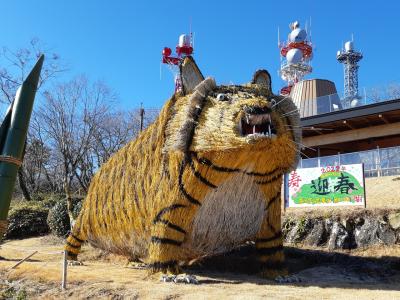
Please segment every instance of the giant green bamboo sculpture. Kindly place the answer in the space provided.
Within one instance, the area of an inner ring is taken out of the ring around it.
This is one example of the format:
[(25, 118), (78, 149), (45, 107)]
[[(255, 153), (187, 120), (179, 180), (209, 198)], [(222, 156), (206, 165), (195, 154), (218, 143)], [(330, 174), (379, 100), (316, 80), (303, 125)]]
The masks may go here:
[(14, 102), (10, 105), (5, 118), (0, 128), (0, 241), (6, 231), (7, 227), (7, 217), (11, 199), (17, 175), (18, 170), (22, 163), (24, 147), (30, 120), (32, 110), (35, 96), (44, 59), (43, 54), (39, 59), (34, 67), (17, 92)]

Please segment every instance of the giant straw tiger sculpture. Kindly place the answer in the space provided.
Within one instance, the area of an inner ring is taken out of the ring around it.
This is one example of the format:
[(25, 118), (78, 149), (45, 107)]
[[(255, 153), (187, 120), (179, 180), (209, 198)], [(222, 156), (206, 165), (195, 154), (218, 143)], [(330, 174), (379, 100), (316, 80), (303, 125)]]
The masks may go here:
[(281, 193), (282, 175), (297, 165), (301, 135), (296, 107), (290, 99), (271, 94), (270, 75), (265, 71), (257, 71), (251, 84), (240, 86), (217, 86), (212, 78), (204, 79), (192, 58), (186, 58), (181, 69), (184, 92), (173, 95), (160, 112), (159, 118), (137, 138), (121, 149), (104, 164), (93, 178), (84, 205), (66, 245), (69, 259), (76, 259), (82, 243), (86, 241), (94, 246), (147, 263), (153, 271), (180, 273), (179, 267), (192, 260), (229, 251), (249, 240), (255, 240), (263, 277), (273, 277), (285, 274), (281, 229)]

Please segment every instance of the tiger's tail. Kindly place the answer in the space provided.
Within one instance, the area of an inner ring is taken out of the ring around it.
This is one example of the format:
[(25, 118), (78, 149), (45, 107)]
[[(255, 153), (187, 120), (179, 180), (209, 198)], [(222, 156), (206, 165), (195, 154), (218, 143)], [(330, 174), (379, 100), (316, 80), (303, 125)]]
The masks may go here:
[(77, 221), (68, 237), (67, 237), (64, 248), (67, 252), (67, 259), (70, 260), (77, 260), (77, 257), (81, 249), (81, 246), (85, 241), (86, 240), (81, 229), (81, 215), (83, 214), (80, 214)]

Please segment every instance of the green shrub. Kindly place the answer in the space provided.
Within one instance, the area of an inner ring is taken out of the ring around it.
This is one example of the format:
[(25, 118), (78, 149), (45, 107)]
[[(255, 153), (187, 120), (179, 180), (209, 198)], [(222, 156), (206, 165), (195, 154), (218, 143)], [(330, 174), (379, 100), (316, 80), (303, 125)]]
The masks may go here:
[(65, 200), (66, 198), (64, 194), (49, 194), (51, 195), (46, 195), (41, 203), (42, 206), (47, 208), (50, 209), (55, 206), (58, 202), (65, 201), (63, 202), (67, 201)]
[(57, 203), (49, 210), (49, 212), (47, 220), (48, 225), (52, 233), (60, 237), (66, 237), (70, 229), (70, 222), (68, 214), (67, 205), (66, 201), (61, 201)]
[(45, 194), (41, 193), (35, 193), (31, 195), (31, 201), (40, 202), (44, 200), (45, 198)]
[(73, 203), (72, 213), (75, 220), (77, 218), (82, 208), (83, 203), (83, 199), (81, 198), (74, 198)]
[(21, 202), (23, 203), (18, 203), (13, 206), (9, 213), (8, 219), (9, 223), (7, 232), (6, 233), (6, 238), (22, 238), (40, 235), (45, 234), (49, 232), (49, 228), (46, 221), (48, 214), (48, 209), (42, 207), (36, 202)]
[[(48, 217), (47, 222), (52, 233), (60, 237), (66, 237), (70, 229), (70, 222), (68, 213), (66, 200), (62, 200), (64, 201), (59, 201), (50, 209)], [(75, 197), (72, 201), (72, 214), (75, 219), (78, 215), (82, 206), (82, 199)]]

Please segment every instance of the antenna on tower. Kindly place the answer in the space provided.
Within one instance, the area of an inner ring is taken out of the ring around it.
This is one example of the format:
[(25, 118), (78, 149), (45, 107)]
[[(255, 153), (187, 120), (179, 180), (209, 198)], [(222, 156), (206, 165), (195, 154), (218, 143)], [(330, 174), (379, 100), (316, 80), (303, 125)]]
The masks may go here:
[[(300, 23), (296, 21), (289, 25), (291, 31), (286, 42), (278, 42), (278, 46), (280, 50), (281, 60), (281, 66), (279, 73), (282, 79), (287, 82), (287, 86), (283, 87), (280, 92), (282, 95), (286, 95), (290, 94), (291, 89), (295, 83), (303, 80), (304, 76), (312, 72), (312, 68), (310, 64), (313, 50), (311, 42), (307, 38), (307, 32), (303, 29), (300, 28)], [(279, 38), (279, 29), (278, 31), (278, 40)]]
[(176, 51), (176, 55), (172, 57), (172, 50), (168, 47), (164, 47), (162, 54), (162, 63), (167, 64), (174, 76), (175, 86), (175, 92), (182, 92), (181, 71), (181, 66), (183, 62), (185, 57), (191, 57), (193, 53), (194, 48), (193, 47), (193, 37), (191, 31), (190, 34), (181, 34), (179, 37), (178, 44), (175, 49)]
[(353, 33), (352, 36), (352, 40), (345, 43), (343, 48), (337, 52), (337, 60), (344, 65), (344, 97), (342, 101), (343, 106), (346, 108), (357, 106), (361, 98), (358, 94), (358, 63), (363, 57), (362, 53), (354, 49)]
[(280, 29), (278, 25), (277, 35), (278, 33), (278, 48), (280, 45)]

